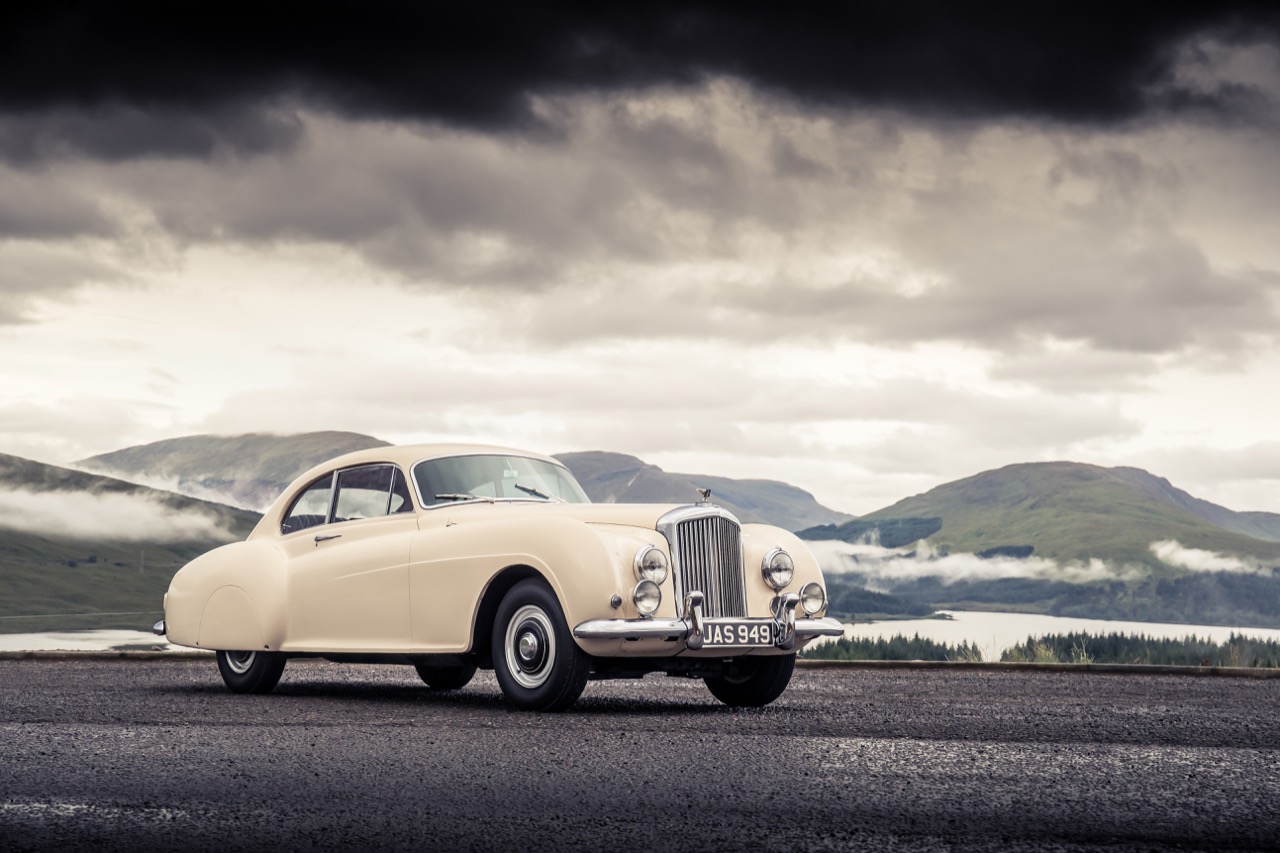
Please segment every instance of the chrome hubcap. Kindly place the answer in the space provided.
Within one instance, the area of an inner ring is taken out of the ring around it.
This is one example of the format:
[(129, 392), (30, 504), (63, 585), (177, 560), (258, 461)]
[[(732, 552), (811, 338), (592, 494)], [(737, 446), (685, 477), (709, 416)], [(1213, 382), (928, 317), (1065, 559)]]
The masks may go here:
[(556, 647), (553, 624), (549, 615), (537, 605), (525, 605), (514, 613), (507, 626), (504, 653), (508, 671), (519, 686), (528, 689), (534, 689), (545, 683), (552, 673)]
[(234, 673), (238, 675), (243, 675), (251, 668), (256, 658), (256, 652), (248, 651), (226, 652), (226, 660), (229, 668)]
[(519, 654), (523, 661), (528, 662), (535, 660), (539, 653), (540, 644), (536, 635), (530, 631), (522, 634), (519, 640)]

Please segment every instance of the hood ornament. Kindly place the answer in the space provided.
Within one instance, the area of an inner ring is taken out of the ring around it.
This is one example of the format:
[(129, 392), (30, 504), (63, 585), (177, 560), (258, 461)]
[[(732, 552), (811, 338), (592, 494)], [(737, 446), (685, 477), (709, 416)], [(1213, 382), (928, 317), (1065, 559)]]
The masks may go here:
[(712, 491), (708, 488), (695, 487), (700, 497), (697, 505), (707, 505), (710, 501)]

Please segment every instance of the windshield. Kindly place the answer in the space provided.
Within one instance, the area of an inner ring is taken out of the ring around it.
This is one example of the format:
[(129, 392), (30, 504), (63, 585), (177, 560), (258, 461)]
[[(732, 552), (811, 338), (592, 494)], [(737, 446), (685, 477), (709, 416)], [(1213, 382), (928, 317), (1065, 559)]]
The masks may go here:
[(424, 507), (474, 499), (508, 499), (578, 503), (588, 503), (589, 499), (567, 469), (549, 462), (525, 457), (501, 455), (469, 455), (428, 460), (418, 463), (413, 470)]

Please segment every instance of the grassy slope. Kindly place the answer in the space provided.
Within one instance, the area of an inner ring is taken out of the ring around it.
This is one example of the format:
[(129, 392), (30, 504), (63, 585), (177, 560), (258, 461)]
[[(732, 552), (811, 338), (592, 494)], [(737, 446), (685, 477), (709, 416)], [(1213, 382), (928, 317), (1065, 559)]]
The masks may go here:
[[(231, 534), (228, 538), (165, 542), (93, 540), (64, 535), (32, 533), (0, 527), (0, 632), (24, 632), (60, 628), (119, 627), (147, 628), (159, 615), (162, 597), (171, 577), (185, 562), (217, 545), (245, 537), (259, 517), (254, 513), (154, 490), (117, 480), (0, 454), (0, 487), (41, 492), (82, 492), (92, 494), (123, 494), (147, 498), (178, 512), (197, 512), (213, 518)], [(119, 613), (131, 615), (112, 617), (41, 618), (48, 614)]]
[(949, 483), (866, 516), (869, 520), (914, 516), (941, 516), (944, 526), (929, 540), (954, 552), (976, 552), (1003, 545), (1034, 545), (1036, 555), (1062, 560), (1085, 560), (1097, 556), (1113, 563), (1156, 564), (1148, 546), (1154, 541), (1172, 538), (1185, 547), (1280, 561), (1280, 543), (1259, 539), (1228, 530), (1162, 498), (1158, 487), (1133, 475), (1134, 469), (1110, 469), (1088, 465), (1056, 462), (1015, 465)]

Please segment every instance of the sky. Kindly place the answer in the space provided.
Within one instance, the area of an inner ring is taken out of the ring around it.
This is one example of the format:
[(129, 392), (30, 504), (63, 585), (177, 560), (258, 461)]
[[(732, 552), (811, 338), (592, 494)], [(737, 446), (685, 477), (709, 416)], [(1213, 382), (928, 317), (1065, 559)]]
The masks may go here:
[(862, 515), (942, 483), (1008, 464), (1052, 460), (1138, 466), (1232, 510), (1280, 510), (1280, 11), (1263, 3), (791, 3), (753, 12), (729, 3), (650, 3), (622, 9), (566, 4), (365, 3), (47, 4), (0, 12), (0, 451), (60, 465), (122, 447), (188, 434), (352, 430), (396, 442), (475, 440), (551, 452), (609, 449), (670, 470), (792, 482), (838, 510)]

